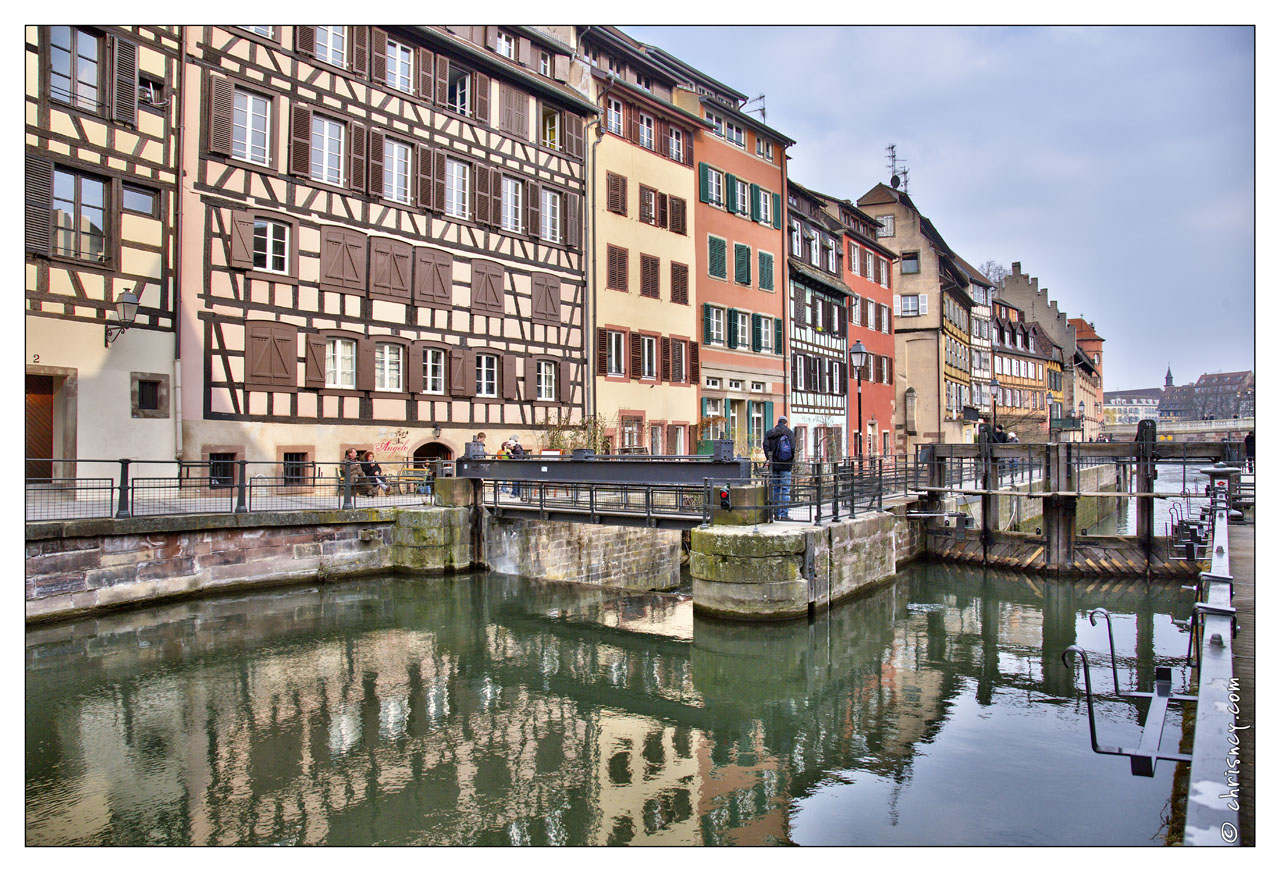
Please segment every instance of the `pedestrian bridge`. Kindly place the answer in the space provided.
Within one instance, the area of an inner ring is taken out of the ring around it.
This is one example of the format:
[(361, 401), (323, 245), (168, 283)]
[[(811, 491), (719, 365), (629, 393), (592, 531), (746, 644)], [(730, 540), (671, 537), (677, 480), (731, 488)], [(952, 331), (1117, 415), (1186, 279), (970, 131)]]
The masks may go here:
[[(1218, 419), (1205, 421), (1191, 420), (1183, 421), (1162, 419), (1158, 423), (1158, 441), (1188, 442), (1201, 442), (1242, 441), (1247, 434), (1255, 429), (1255, 419), (1251, 416), (1246, 418)], [(1137, 430), (1137, 423), (1103, 425), (1100, 432), (1110, 441), (1133, 441)]]

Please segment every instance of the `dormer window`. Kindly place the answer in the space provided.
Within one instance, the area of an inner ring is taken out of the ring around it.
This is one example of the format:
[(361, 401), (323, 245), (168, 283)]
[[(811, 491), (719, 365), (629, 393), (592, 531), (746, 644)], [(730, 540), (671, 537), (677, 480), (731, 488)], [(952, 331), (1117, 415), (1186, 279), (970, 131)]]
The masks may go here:
[(499, 31), (496, 40), (495, 48), (498, 54), (511, 59), (515, 59), (516, 47), (515, 39), (507, 33)]

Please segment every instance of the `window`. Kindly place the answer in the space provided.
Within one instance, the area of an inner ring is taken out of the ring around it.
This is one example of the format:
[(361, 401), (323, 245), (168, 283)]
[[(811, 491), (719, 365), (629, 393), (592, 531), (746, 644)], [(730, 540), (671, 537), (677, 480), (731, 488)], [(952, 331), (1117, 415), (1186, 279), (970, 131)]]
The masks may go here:
[(895, 234), (894, 223), (895, 217), (892, 215), (875, 216), (882, 226), (877, 231), (877, 237), (881, 238), (888, 237), (893, 237)]
[(445, 199), (445, 211), (447, 215), (465, 219), (469, 217), (470, 194), (470, 165), (464, 162), (446, 158)]
[(423, 348), (423, 384), (425, 393), (440, 394), (445, 393), (445, 367), (446, 355), (444, 349), (434, 348)]
[(234, 468), (237, 456), (232, 452), (212, 452), (208, 455), (210, 487), (218, 488), (223, 487), (231, 487), (234, 483), (235, 477)]
[(326, 341), (326, 371), (325, 384), (326, 388), (355, 389), (355, 341), (347, 339), (331, 338)]
[(810, 242), (810, 263), (814, 266), (820, 266), (821, 262), (821, 255), (822, 241), (820, 236), (816, 233), (811, 232), (808, 234)]
[(450, 63), (449, 68), (447, 92), (448, 98), (448, 107), (461, 114), (469, 114), (470, 108), (470, 73)]
[(101, 82), (102, 64), (102, 39), (86, 31), (68, 26), (51, 26), (50, 31), (50, 97), (56, 101), (70, 104), (78, 108), (96, 112), (102, 111), (105, 101)]
[(503, 175), (501, 186), (501, 229), (517, 233), (523, 232), (522, 220), (523, 214), (523, 207), (524, 185), (521, 180)]
[(346, 26), (316, 26), (315, 31), (315, 57), (319, 60), (324, 61), (339, 67), (345, 67), (347, 54), (346, 41)]
[(902, 254), (901, 269), (902, 274), (914, 274), (919, 273), (919, 255), (915, 252)]
[(800, 257), (802, 250), (802, 242), (801, 225), (797, 220), (791, 220), (791, 253), (795, 256)]
[(880, 332), (887, 334), (889, 331), (889, 308), (885, 305), (878, 305), (878, 323)]
[(740, 347), (750, 347), (751, 327), (751, 318), (750, 313), (744, 312), (738, 312), (736, 316), (737, 320), (737, 327), (738, 343)]
[(723, 279), (727, 278), (727, 243), (725, 239), (713, 236), (708, 236), (708, 271), (711, 276)]
[(725, 124), (725, 137), (730, 143), (735, 145), (740, 148), (745, 148), (745, 132), (742, 127), (731, 122)]
[(515, 59), (516, 46), (514, 38), (508, 34), (500, 31), (497, 36), (496, 41), (496, 49), (497, 53), (510, 59)]
[(759, 220), (763, 225), (773, 225), (772, 212), (772, 193), (766, 190), (760, 190), (758, 193), (758, 212), (760, 216)]
[(547, 51), (539, 51), (539, 71), (542, 76), (552, 76), (552, 61), (551, 56)]
[(476, 355), (476, 397), (498, 397), (498, 359), (496, 355), (480, 353)]
[(383, 195), (388, 199), (403, 203), (409, 203), (410, 154), (412, 149), (408, 145), (385, 137), (383, 160)]
[(723, 139), (725, 135), (724, 122), (723, 118), (707, 110), (706, 115), (707, 120), (712, 126), (712, 134)]
[(865, 251), (865, 269), (864, 276), (870, 280), (874, 280), (874, 269), (875, 257), (871, 251)]
[(750, 196), (749, 185), (746, 181), (740, 180), (735, 180), (735, 205), (737, 213), (744, 216), (750, 215)]
[(628, 250), (612, 245), (607, 245), (607, 288), (624, 291), (628, 290)]
[(262, 165), (268, 165), (270, 158), (269, 140), (270, 132), (270, 117), (271, 101), (264, 97), (236, 88), (234, 96), (232, 135), (232, 156)]
[[(762, 351), (772, 351), (775, 331), (774, 319), (764, 315), (761, 320), (760, 347)], [(760, 390), (764, 389), (762, 384)]]
[(540, 212), (541, 226), (540, 236), (544, 240), (549, 242), (558, 243), (562, 241), (561, 225), (561, 193), (543, 187), (541, 193), (541, 208)]
[(403, 350), (401, 345), (393, 343), (377, 343), (375, 349), (375, 389), (386, 391), (399, 391), (403, 390), (402, 363)]
[(157, 210), (158, 196), (156, 192), (126, 184), (122, 188), (122, 197), (121, 206), (123, 210), (152, 217), (157, 217)]
[(685, 341), (673, 339), (671, 342), (671, 381), (675, 383), (683, 383), (687, 381), (685, 367), (686, 345)]
[(880, 278), (879, 283), (882, 287), (889, 288), (889, 266), (888, 261), (883, 258), (879, 258), (879, 274)]
[(761, 290), (774, 291), (774, 259), (772, 254), (768, 252), (758, 251), (758, 285)]
[(556, 362), (547, 360), (537, 361), (536, 372), (536, 396), (538, 401), (556, 401), (557, 387), (556, 383), (557, 373)]
[(343, 185), (343, 170), (345, 153), (344, 144), (344, 125), (340, 122), (315, 114), (312, 118), (311, 153), (311, 179), (339, 186)]
[(406, 92), (412, 92), (413, 72), (413, 49), (388, 38), (386, 52), (386, 72), (385, 83), (390, 87)]
[(253, 250), (253, 269), (284, 274), (290, 273), (289, 262), (289, 240), (290, 224), (259, 218), (254, 218)]
[(640, 213), (639, 218), (641, 222), (656, 225), (657, 221), (657, 191), (642, 184), (639, 188), (640, 198)]
[(724, 178), (722, 172), (715, 170), (709, 170), (708, 175), (708, 188), (709, 202), (718, 206), (723, 206), (724, 202)]
[(305, 485), (311, 474), (311, 466), (307, 452), (284, 452), (282, 458), (282, 475), (284, 485)]
[(274, 26), (268, 25), (254, 25), (252, 26), (241, 26), (246, 30), (269, 39), (275, 39)]
[(734, 247), (735, 273), (735, 283), (751, 286), (751, 247), (735, 242)]
[(823, 237), (823, 247), (825, 254), (827, 270), (832, 273), (838, 273), (837, 249), (833, 240), (829, 240)]
[(680, 162), (684, 162), (685, 144), (684, 132), (674, 127), (670, 129), (668, 149), (670, 158), (675, 161)]
[(559, 149), (561, 145), (561, 121), (560, 112), (556, 109), (543, 106), (541, 114), (541, 142), (544, 147), (555, 149)]
[(901, 315), (909, 317), (919, 315), (919, 295), (903, 295), (901, 298)]
[(625, 365), (624, 344), (625, 334), (620, 331), (607, 331), (607, 374), (611, 376), (625, 376)]
[(657, 338), (650, 336), (641, 336), (641, 371), (640, 378), (645, 379), (657, 379)]
[(606, 122), (608, 131), (620, 135), (623, 133), (623, 106), (621, 102), (612, 98), (608, 98), (607, 105), (607, 118)]
[(655, 150), (655, 122), (653, 117), (640, 112), (638, 115), (638, 133), (639, 137), (638, 141), (640, 146), (647, 149)]
[(710, 329), (709, 338), (711, 342), (724, 344), (725, 338), (725, 313), (724, 309), (717, 307), (709, 307), (709, 321)]
[(774, 158), (774, 154), (773, 143), (765, 140), (757, 135), (756, 140), (756, 154), (772, 162)]
[(160, 381), (139, 379), (137, 383), (137, 411), (158, 411), (160, 407)]
[(52, 205), (53, 209), (53, 254), (104, 264), (107, 258), (106, 241), (106, 199), (108, 186), (106, 181), (55, 167), (53, 175)]

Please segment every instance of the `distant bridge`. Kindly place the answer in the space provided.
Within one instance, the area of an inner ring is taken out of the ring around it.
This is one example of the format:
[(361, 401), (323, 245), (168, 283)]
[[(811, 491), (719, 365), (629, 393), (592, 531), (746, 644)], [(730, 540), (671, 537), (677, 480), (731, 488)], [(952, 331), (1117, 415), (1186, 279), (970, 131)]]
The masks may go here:
[[(1244, 418), (1205, 420), (1157, 420), (1157, 441), (1200, 442), (1240, 441), (1255, 428), (1255, 420), (1253, 416)], [(1100, 429), (1103, 435), (1114, 441), (1133, 441), (1138, 425), (1134, 423), (1105, 425)]]

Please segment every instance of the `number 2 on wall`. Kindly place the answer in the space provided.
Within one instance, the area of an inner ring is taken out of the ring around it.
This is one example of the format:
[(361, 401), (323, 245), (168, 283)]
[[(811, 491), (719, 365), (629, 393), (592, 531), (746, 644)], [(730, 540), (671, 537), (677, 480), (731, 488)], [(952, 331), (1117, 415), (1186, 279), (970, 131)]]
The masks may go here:
[(33, 363), (39, 363), (40, 358), (40, 354), (33, 354)]

